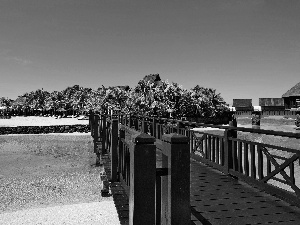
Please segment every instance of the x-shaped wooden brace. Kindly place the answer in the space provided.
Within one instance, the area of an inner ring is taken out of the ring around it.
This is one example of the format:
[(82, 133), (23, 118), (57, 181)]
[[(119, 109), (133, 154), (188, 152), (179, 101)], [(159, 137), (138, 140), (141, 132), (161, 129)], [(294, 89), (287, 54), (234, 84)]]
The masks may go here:
[(202, 146), (201, 145), (202, 141), (206, 138), (207, 135), (206, 134), (202, 134), (204, 135), (200, 138), (195, 135), (195, 133), (193, 133), (193, 136), (195, 140), (195, 152), (198, 148), (199, 146), (199, 150), (202, 154), (205, 159), (206, 157), (205, 151), (204, 153)]
[(285, 162), (280, 165), (277, 162), (274, 158), (265, 147), (261, 147), (260, 145), (261, 150), (263, 151), (266, 156), (275, 167), (275, 170), (274, 170), (269, 174), (262, 179), (261, 180), (261, 181), (266, 182), (277, 174), (280, 173), (290, 187), (294, 190), (296, 195), (299, 196), (300, 196), (300, 189), (290, 180), (292, 180), (290, 176), (288, 176), (284, 170), (287, 167), (292, 163), (298, 159), (299, 159), (300, 156), (297, 154), (294, 155), (290, 158), (286, 160), (285, 161)]

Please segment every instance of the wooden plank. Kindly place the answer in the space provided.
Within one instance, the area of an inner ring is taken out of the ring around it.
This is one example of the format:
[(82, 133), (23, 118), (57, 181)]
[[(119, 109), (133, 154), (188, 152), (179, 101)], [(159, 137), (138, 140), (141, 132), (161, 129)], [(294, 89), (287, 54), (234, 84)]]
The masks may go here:
[(161, 178), (160, 176), (156, 176), (156, 200), (155, 198), (156, 206), (156, 219), (155, 224), (161, 224)]
[(205, 139), (205, 153), (206, 159), (210, 160), (211, 146), (210, 140), (210, 136), (208, 134)]
[(243, 150), (243, 142), (239, 141), (238, 144), (238, 171), (241, 173), (243, 173), (242, 156), (243, 152), (242, 148)]
[(250, 148), (251, 160), (251, 177), (254, 179), (256, 179), (256, 171), (255, 156), (255, 146), (254, 144), (250, 144)]
[(257, 146), (257, 147), (258, 165), (258, 176), (260, 180), (263, 179), (264, 175), (263, 174), (263, 156), (262, 151), (260, 145)]
[(114, 119), (112, 120), (111, 135), (111, 142), (112, 142), (110, 147), (111, 161), (111, 176), (110, 178), (111, 182), (116, 182), (118, 179), (118, 151), (117, 147), (118, 143), (118, 120)]
[(154, 144), (155, 138), (151, 136), (144, 133), (140, 133), (133, 136), (132, 139), (132, 144), (129, 149), (130, 153), (130, 175), (129, 173), (130, 180), (129, 211), (129, 221), (131, 225), (136, 224), (155, 224), (155, 201), (156, 165), (156, 147)]
[(219, 164), (220, 164), (220, 138), (218, 137), (216, 137), (216, 163)]
[(293, 162), (289, 165), (290, 173), (290, 177), (291, 183), (295, 185), (295, 176), (294, 163)]
[(239, 178), (247, 183), (256, 187), (266, 192), (276, 196), (284, 200), (284, 201), (297, 206), (298, 207), (300, 207), (300, 197), (290, 192), (288, 192), (280, 188), (278, 188), (272, 185), (262, 182), (259, 180), (252, 179), (251, 177), (248, 177), (238, 172), (231, 170), (230, 169), (230, 174)]
[(218, 170), (222, 172), (227, 173), (225, 166), (220, 165), (213, 162), (211, 162), (211, 161), (196, 154), (191, 153), (190, 156), (192, 160), (193, 158), (193, 160), (207, 164)]
[(237, 141), (232, 141), (232, 152), (231, 150), (232, 156), (231, 154), (233, 164), (232, 169), (235, 170), (236, 170), (237, 166), (237, 161), (236, 159), (237, 157), (236, 152), (237, 154), (235, 146), (236, 147), (237, 145)]
[(212, 143), (211, 154), (212, 152), (211, 156), (211, 160), (212, 162), (216, 162), (215, 155), (216, 150), (216, 146), (215, 141), (216, 143), (216, 138), (214, 137), (211, 138)]
[(224, 138), (220, 138), (220, 163), (223, 167), (225, 165), (225, 161), (224, 148), (225, 150), (224, 143)]
[[(162, 224), (188, 224), (190, 221), (191, 212), (190, 211), (190, 156), (188, 142), (188, 138), (184, 136), (176, 134), (169, 134), (163, 136), (163, 155), (166, 155), (168, 157), (162, 157), (162, 167), (168, 169), (170, 176), (164, 176), (162, 180)], [(152, 224), (151, 222), (146, 224)]]
[(261, 129), (257, 129), (241, 127), (237, 127), (233, 130), (240, 131), (254, 133), (264, 134), (278, 136), (287, 137), (300, 138), (300, 133), (287, 132), (279, 131), (269, 130)]
[(300, 189), (292, 182), (290, 177), (288, 176), (284, 170), (285, 168), (298, 159), (299, 159), (299, 156), (295, 154), (289, 159), (280, 165), (279, 165), (276, 161), (269, 153), (266, 149), (262, 149), (262, 152), (263, 150), (265, 154), (270, 160), (275, 167), (275, 170), (273, 171), (265, 177), (264, 178), (262, 181), (265, 182), (267, 181), (274, 176), (279, 172), (288, 184), (295, 192), (297, 196), (300, 196)]
[(220, 138), (224, 136), (221, 135), (209, 133), (209, 134), (208, 133), (204, 131), (200, 132), (202, 131), (193, 131), (193, 132), (196, 136), (197, 134), (201, 135), (210, 135), (208, 136), (215, 137), (219, 137)]
[(267, 158), (267, 177), (271, 172), (271, 162), (269, 158)]

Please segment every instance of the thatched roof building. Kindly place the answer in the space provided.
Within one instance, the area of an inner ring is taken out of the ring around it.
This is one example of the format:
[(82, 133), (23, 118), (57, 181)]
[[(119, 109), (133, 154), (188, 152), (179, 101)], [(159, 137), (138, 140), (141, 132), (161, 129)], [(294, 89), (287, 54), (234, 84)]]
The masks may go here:
[(248, 110), (252, 111), (253, 109), (252, 103), (252, 99), (233, 99), (233, 104), (232, 106), (238, 111), (250, 111)]
[(261, 106), (261, 109), (264, 110), (284, 110), (285, 106), (284, 108), (284, 99), (282, 98), (259, 98), (259, 106)]
[(21, 96), (20, 95), (17, 99), (12, 102), (12, 107), (15, 108), (24, 108), (26, 105), (26, 97)]
[(151, 75), (147, 75), (142, 79), (147, 82), (148, 81), (150, 81), (152, 83), (153, 82), (157, 82), (161, 81), (161, 79), (159, 75), (160, 74), (149, 74)]
[(282, 96), (282, 97), (284, 100), (285, 108), (287, 109), (300, 108), (300, 82), (298, 83), (285, 93)]
[(296, 96), (300, 97), (300, 82), (298, 83), (289, 90), (284, 94), (283, 93), (282, 98), (284, 98)]

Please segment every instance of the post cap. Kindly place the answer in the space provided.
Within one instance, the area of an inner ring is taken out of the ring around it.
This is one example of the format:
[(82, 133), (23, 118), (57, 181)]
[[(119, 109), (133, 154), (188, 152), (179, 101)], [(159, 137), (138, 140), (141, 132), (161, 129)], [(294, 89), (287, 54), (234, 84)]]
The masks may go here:
[(152, 144), (154, 143), (156, 139), (153, 137), (145, 133), (138, 133), (140, 134), (136, 134), (132, 136), (132, 142), (138, 144)]
[(165, 142), (172, 143), (187, 143), (189, 142), (189, 138), (183, 135), (181, 135), (176, 133), (172, 133), (170, 134), (166, 134), (162, 136), (162, 140)]

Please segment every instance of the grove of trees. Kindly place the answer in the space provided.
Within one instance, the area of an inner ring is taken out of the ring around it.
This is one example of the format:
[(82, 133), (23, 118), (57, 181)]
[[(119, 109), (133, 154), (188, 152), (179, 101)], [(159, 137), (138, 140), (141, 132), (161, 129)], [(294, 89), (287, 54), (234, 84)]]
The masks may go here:
[(165, 81), (155, 82), (151, 80), (143, 79), (133, 88), (126, 86), (106, 87), (102, 86), (95, 90), (90, 88), (86, 88), (76, 85), (67, 88), (61, 91), (56, 91), (50, 92), (40, 89), (26, 93), (20, 96), (15, 100), (8, 99), (4, 97), (0, 98), (0, 106), (9, 108), (16, 111), (37, 110), (44, 112), (49, 112), (64, 111), (70, 113), (88, 111), (101, 111), (108, 108), (117, 109), (125, 113), (130, 113), (139, 116), (161, 116), (159, 117), (171, 116), (175, 118), (188, 117), (195, 117), (199, 118), (206, 117), (212, 118), (221, 116), (228, 112), (228, 105), (221, 96), (215, 89), (202, 87), (198, 85), (191, 89), (187, 90), (177, 83)]

